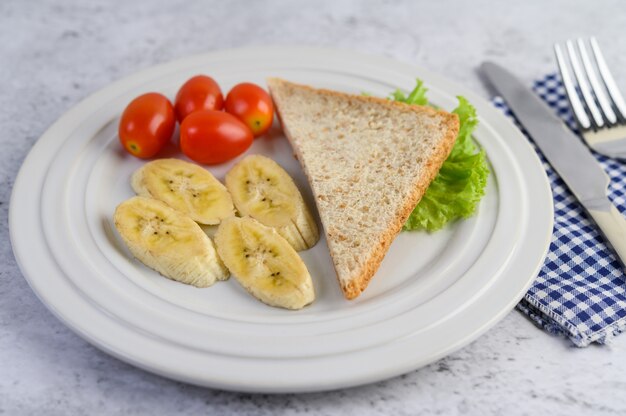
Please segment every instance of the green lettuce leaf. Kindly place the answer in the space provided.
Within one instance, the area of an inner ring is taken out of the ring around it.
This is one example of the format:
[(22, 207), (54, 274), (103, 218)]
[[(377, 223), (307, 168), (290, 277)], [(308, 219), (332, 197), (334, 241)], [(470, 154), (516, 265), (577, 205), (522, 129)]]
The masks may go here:
[(399, 88), (390, 95), (391, 99), (402, 102), (407, 104), (416, 105), (421, 105), (423, 106), (428, 105), (428, 101), (426, 97), (427, 88), (424, 87), (423, 83), (420, 79), (416, 79), (416, 87), (406, 96)]
[[(453, 112), (459, 116), (460, 122), (460, 128), (457, 140), (449, 156), (444, 163), (437, 176), (430, 185), (422, 199), (410, 215), (404, 227), (405, 230), (424, 230), (432, 232), (440, 229), (449, 223), (458, 219), (472, 216), (475, 212), (479, 202), (484, 195), (489, 171), (484, 150), (478, 148), (471, 136), (478, 123), (475, 109), (464, 97), (458, 96), (459, 105)], [(390, 95), (392, 99), (410, 104), (427, 105), (426, 90), (422, 82), (418, 79), (416, 88), (406, 97), (401, 91), (397, 91)]]

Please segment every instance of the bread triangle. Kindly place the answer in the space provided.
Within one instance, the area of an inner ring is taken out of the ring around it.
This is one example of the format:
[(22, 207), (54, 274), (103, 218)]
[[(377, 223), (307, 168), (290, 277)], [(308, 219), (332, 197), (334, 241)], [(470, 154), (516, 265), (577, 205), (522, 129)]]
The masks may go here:
[(326, 235), (328, 245), (340, 286), (346, 299), (354, 299), (365, 289), (381, 263), (390, 245), (436, 175), (452, 148), (459, 130), (459, 121), (456, 115), (426, 107), (409, 105), (375, 97), (353, 95), (295, 84), (281, 79), (271, 78), (268, 83), (282, 127), (309, 181)]

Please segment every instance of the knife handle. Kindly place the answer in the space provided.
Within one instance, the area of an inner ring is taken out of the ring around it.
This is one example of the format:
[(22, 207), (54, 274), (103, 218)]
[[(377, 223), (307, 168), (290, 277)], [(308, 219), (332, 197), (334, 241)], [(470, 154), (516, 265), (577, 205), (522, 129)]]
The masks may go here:
[(626, 220), (612, 203), (609, 203), (607, 207), (602, 209), (590, 209), (589, 212), (595, 221), (621, 261), (622, 265), (626, 265)]

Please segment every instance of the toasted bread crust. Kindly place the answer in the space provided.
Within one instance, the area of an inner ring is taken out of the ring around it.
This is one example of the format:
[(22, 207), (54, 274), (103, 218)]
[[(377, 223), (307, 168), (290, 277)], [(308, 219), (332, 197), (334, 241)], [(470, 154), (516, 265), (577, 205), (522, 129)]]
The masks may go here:
[[(323, 95), (327, 95), (354, 101), (374, 103), (397, 111), (418, 113), (442, 118), (441, 128), (446, 130), (446, 134), (439, 143), (438, 147), (434, 149), (426, 163), (427, 168), (424, 174), (416, 178), (412, 192), (405, 199), (395, 218), (389, 222), (388, 228), (380, 237), (379, 242), (371, 253), (357, 276), (353, 277), (346, 285), (339, 281), (344, 297), (349, 300), (354, 299), (360, 295), (367, 286), (379, 267), (391, 244), (402, 228), (411, 213), (423, 196), (426, 190), (439, 171), (455, 143), (459, 128), (459, 120), (457, 115), (425, 106), (410, 105), (378, 97), (354, 95), (325, 89), (318, 89), (304, 85), (295, 84), (276, 78), (269, 78), (267, 81), (272, 94), (272, 87), (278, 87), (282, 85), (292, 85)], [(293, 146), (294, 141), (288, 129), (283, 123), (278, 104), (276, 110), (285, 134)], [(307, 167), (304, 164), (298, 148), (294, 146), (297, 158), (303, 166), (303, 170), (311, 180)], [(334, 252), (330, 251), (331, 258)]]
[(270, 94), (272, 85), (292, 85), (319, 94), (332, 96), (357, 101), (375, 103), (395, 110), (425, 114), (433, 116), (443, 116), (447, 118), (452, 118), (456, 119), (457, 131), (453, 139), (454, 142), (458, 133), (458, 116), (441, 109), (435, 109), (428, 106), (410, 105), (400, 102), (388, 99), (366, 95), (357, 95), (331, 90), (321, 88), (319, 89), (306, 85), (294, 83), (278, 78), (267, 78), (267, 82), (270, 87)]

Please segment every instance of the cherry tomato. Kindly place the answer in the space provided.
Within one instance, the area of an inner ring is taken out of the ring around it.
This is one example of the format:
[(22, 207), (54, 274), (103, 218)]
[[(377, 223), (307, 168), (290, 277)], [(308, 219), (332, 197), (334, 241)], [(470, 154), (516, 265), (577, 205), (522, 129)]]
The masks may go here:
[(253, 141), (253, 136), (249, 128), (233, 115), (221, 111), (209, 110), (203, 110), (192, 113), (185, 118), (180, 129), (180, 142), (183, 153), (196, 162), (206, 164), (218, 164), (234, 158), (249, 148)]
[(178, 91), (175, 102), (175, 108), (177, 119), (181, 123), (190, 113), (201, 110), (221, 110), (223, 107), (223, 95), (219, 86), (213, 78), (202, 75), (198, 75), (189, 79)]
[(265, 133), (272, 125), (274, 112), (272, 100), (268, 93), (263, 89), (257, 85), (250, 83), (240, 83), (231, 89), (227, 96), (224, 107), (225, 111), (235, 116), (245, 123), (252, 131), (254, 136), (257, 137)]
[(174, 131), (176, 121), (173, 107), (169, 100), (161, 94), (152, 92), (137, 97), (127, 105), (121, 117), (118, 132), (121, 143), (128, 152), (139, 158), (149, 158), (157, 154), (171, 138)]

